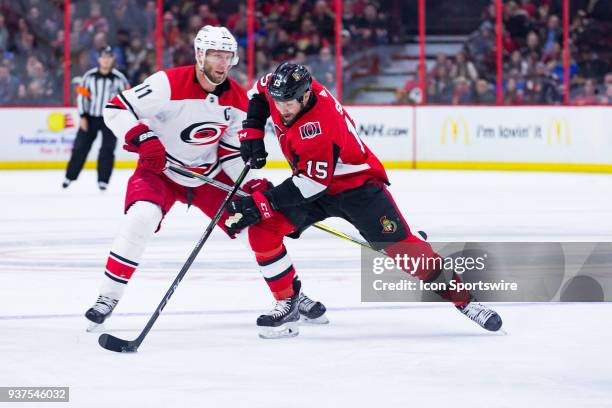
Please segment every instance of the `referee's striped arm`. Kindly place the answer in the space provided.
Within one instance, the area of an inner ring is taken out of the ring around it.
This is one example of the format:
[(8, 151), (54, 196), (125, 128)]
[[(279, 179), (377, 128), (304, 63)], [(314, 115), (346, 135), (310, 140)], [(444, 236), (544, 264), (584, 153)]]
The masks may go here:
[(129, 82), (125, 76), (122, 72), (116, 69), (113, 69), (112, 72), (118, 79), (119, 83), (119, 87), (118, 87), (120, 91), (123, 91), (129, 88), (130, 86)]
[(104, 108), (116, 95), (130, 87), (127, 78), (118, 70), (114, 69), (108, 74), (102, 74), (97, 67), (86, 73), (83, 77), (82, 84), (79, 89), (79, 102), (78, 100), (79, 113), (81, 116), (86, 115), (94, 117), (102, 117)]
[(98, 71), (96, 67), (87, 71), (82, 77), (79, 85), (77, 88), (77, 107), (79, 115), (82, 116), (88, 115), (91, 105), (91, 92), (90, 90), (94, 79), (93, 74)]

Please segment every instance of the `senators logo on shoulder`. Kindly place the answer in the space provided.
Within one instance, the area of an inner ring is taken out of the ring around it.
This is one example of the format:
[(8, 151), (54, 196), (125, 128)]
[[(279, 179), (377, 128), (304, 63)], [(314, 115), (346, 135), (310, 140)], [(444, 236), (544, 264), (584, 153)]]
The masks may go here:
[(299, 127), (301, 138), (304, 139), (313, 138), (318, 135), (322, 133), (321, 130), (320, 122), (316, 121), (318, 122), (309, 122)]
[(208, 145), (217, 142), (228, 127), (227, 125), (215, 122), (200, 122), (189, 126), (181, 132), (180, 137), (183, 142), (193, 145)]

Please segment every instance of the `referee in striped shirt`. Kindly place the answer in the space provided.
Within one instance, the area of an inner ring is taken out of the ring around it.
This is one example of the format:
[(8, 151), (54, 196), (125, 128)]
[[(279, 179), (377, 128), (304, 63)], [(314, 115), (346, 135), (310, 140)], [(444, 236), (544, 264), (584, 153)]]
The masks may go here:
[(77, 101), (80, 118), (80, 126), (75, 139), (72, 154), (67, 167), (65, 179), (62, 185), (64, 189), (78, 178), (93, 143), (100, 130), (102, 134), (102, 141), (97, 164), (99, 190), (106, 190), (112, 171), (114, 163), (114, 152), (117, 140), (110, 129), (104, 123), (103, 116), (103, 110), (108, 101), (120, 92), (128, 88), (129, 84), (125, 76), (119, 71), (113, 68), (115, 57), (111, 46), (105, 46), (98, 51), (98, 67), (91, 69), (85, 73), (77, 90)]

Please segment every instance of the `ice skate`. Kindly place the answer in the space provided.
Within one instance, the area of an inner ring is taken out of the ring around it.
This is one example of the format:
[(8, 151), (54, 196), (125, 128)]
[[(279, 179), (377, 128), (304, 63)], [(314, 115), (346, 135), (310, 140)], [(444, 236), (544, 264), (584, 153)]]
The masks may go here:
[(494, 310), (476, 301), (471, 301), (463, 306), (457, 306), (457, 309), (463, 314), (483, 328), (489, 331), (495, 332), (501, 329), (502, 325), (502, 319)]
[(91, 322), (87, 329), (88, 332), (95, 331), (100, 328), (105, 321), (112, 313), (119, 300), (108, 297), (100, 295), (97, 300), (95, 304), (85, 313), (85, 317)]
[(298, 322), (300, 319), (300, 313), (298, 309), (298, 305), (300, 297), (300, 293), (301, 283), (298, 279), (294, 279), (293, 284), (294, 293), (293, 296), (277, 301), (273, 310), (266, 314), (261, 315), (257, 320), (257, 325), (259, 329), (259, 337), (267, 339), (289, 337), (293, 337), (299, 334)]
[(308, 296), (303, 293), (300, 293), (298, 304), (298, 308), (300, 316), (300, 322), (308, 324), (328, 324), (329, 321), (326, 315), (326, 308), (321, 302), (312, 300)]

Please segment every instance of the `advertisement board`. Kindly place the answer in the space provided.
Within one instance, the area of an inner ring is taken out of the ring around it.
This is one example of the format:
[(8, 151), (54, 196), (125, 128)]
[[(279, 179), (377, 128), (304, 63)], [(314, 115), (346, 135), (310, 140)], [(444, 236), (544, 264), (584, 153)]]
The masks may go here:
[[(387, 168), (509, 170), (573, 171), (612, 172), (612, 107), (569, 107), (553, 106), (549, 107), (443, 106), (347, 106), (347, 110), (355, 122), (360, 137), (383, 162)], [(63, 168), (69, 157), (79, 121), (75, 108), (5, 108), (0, 110), (0, 120), (3, 126), (0, 154), (0, 168)], [(286, 167), (287, 163), (280, 150), (274, 128), (269, 120), (266, 130), (266, 144), (269, 155), (269, 167)], [(116, 151), (116, 167), (133, 167), (137, 156), (118, 147)], [(94, 161), (101, 141), (96, 140), (89, 160)]]
[[(59, 108), (6, 108), (0, 109), (0, 123), (2, 123), (2, 139), (0, 153), (0, 168), (63, 168), (70, 157), (74, 140), (79, 124), (79, 116), (75, 108)], [(135, 162), (137, 156), (118, 147), (115, 153), (118, 166), (126, 165), (121, 161)], [(101, 141), (101, 134), (95, 141), (90, 153), (89, 160), (95, 160)]]
[(417, 154), (417, 168), (449, 168), (504, 169), (508, 167), (519, 170), (561, 170), (606, 171), (612, 169), (612, 131), (609, 125), (612, 108), (608, 107), (422, 107), (417, 109)]

